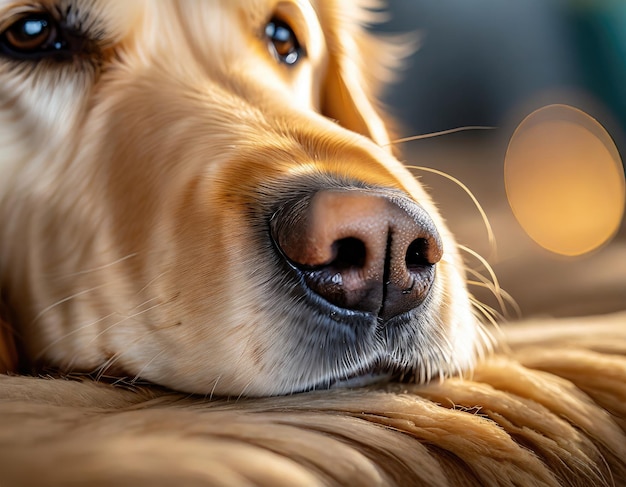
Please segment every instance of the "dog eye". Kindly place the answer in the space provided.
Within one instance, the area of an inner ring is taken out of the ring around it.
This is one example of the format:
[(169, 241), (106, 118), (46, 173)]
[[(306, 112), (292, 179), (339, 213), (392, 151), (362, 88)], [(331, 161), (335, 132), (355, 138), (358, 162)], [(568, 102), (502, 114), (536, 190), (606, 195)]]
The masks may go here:
[(303, 53), (303, 50), (299, 43), (297, 38), (290, 26), (281, 20), (273, 19), (265, 26), (265, 34), (269, 43), (270, 49), (278, 61), (282, 62), (288, 65), (293, 65), (299, 60)]
[(0, 34), (0, 52), (10, 57), (18, 59), (40, 59), (46, 57), (53, 57), (59, 59), (64, 59), (72, 56), (74, 52), (81, 48), (84, 42), (79, 35), (61, 27), (57, 21), (50, 15), (45, 13), (32, 13), (18, 19)]

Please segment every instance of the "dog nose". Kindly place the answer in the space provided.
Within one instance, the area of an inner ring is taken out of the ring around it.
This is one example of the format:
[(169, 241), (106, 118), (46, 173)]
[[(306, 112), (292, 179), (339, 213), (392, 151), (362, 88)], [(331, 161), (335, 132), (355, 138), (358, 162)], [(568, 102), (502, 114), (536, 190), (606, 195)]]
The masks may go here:
[(405, 197), (383, 192), (355, 189), (345, 190), (334, 189), (318, 191), (309, 199), (284, 207), (276, 213), (272, 223), (273, 238), (284, 255), (303, 275), (306, 284), (311, 290), (331, 303), (345, 309), (375, 313), (384, 321), (416, 308), (425, 300), (433, 284), (436, 264), (442, 257), (441, 239), (430, 217), (419, 205)]

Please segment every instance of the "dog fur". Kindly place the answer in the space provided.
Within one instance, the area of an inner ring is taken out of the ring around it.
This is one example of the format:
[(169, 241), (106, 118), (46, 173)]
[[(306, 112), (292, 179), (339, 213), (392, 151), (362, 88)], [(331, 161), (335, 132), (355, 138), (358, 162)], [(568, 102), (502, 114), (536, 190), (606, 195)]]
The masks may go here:
[[(0, 0), (0, 40), (6, 42), (7, 29), (30, 11), (44, 11), (72, 33), (75, 50), (59, 59), (17, 60), (4, 52), (0, 59), (0, 343), (0, 443), (0, 485), (618, 485), (626, 481), (626, 388), (626, 339), (619, 314), (593, 340), (576, 330), (568, 342), (561, 331), (546, 336), (544, 323), (512, 335), (512, 351), (479, 363), (472, 378), (455, 377), (429, 385), (399, 384), (311, 392), (280, 397), (251, 398), (323, 388), (366, 371), (374, 364), (398, 368), (421, 383), (470, 371), (488, 343), (472, 311), (456, 244), (428, 195), (391, 152), (389, 134), (374, 100), (379, 82), (387, 80), (399, 47), (372, 40), (361, 25), (372, 20), (372, 10), (348, 0), (270, 2), (266, 0), (201, 1), (45, 0), (35, 2)], [(428, 301), (389, 341), (362, 350), (346, 336), (320, 333), (330, 324), (317, 311), (291, 295), (268, 235), (268, 220), (281, 198), (327, 186), (355, 189), (384, 188), (420, 204), (430, 214), (445, 249)], [(277, 63), (263, 29), (274, 15), (289, 23), (307, 49), (297, 66)], [(51, 367), (55, 377), (18, 376), (15, 371), (44, 371)], [(93, 381), (77, 373), (123, 380), (112, 384)], [(539, 334), (543, 344), (528, 342)]]
[(511, 352), (479, 363), (472, 380), (451, 379), (423, 386), (397, 384), (357, 389), (339, 389), (272, 398), (209, 400), (147, 387), (125, 388), (87, 381), (0, 376), (0, 482), (4, 485), (37, 486), (73, 485), (310, 486), (346, 485), (389, 486), (505, 486), (516, 485), (559, 486), (618, 486), (626, 484), (626, 344), (625, 313), (612, 316), (530, 323), (510, 330)]
[[(394, 52), (368, 38), (361, 25), (369, 11), (353, 2), (335, 0), (314, 2), (296, 1), (276, 3), (265, 0), (158, 2), (59, 0), (40, 4), (64, 28), (81, 38), (80, 48), (60, 60), (51, 56), (35, 61), (4, 54), (0, 63), (2, 123), (0, 162), (0, 272), (3, 295), (27, 365), (142, 379), (180, 390), (201, 394), (272, 395), (325, 387), (338, 381), (393, 368), (422, 382), (471, 369), (481, 345), (455, 241), (420, 184), (391, 153), (389, 137), (375, 104), (376, 80), (388, 76), (389, 67), (372, 61), (380, 51), (382, 60)], [(356, 189), (365, 187), (397, 192), (428, 211), (445, 247), (428, 300), (402, 324), (380, 327), (377, 316), (341, 317), (338, 324), (292, 290), (296, 285), (282, 270), (267, 231), (269, 218), (293, 195), (328, 188)], [(304, 50), (299, 63), (289, 67), (274, 57), (263, 29), (273, 16), (290, 24)], [(6, 29), (37, 6), (2, 0), (0, 14)]]

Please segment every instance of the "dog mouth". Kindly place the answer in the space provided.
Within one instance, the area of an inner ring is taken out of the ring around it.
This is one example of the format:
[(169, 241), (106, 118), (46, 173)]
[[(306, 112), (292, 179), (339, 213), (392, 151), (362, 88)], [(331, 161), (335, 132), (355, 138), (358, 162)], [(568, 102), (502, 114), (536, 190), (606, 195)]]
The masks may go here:
[(414, 380), (416, 375), (411, 364), (419, 360), (420, 351), (430, 340), (421, 338), (426, 333), (422, 328), (422, 322), (417, 315), (429, 315), (431, 306), (428, 298), (419, 308), (384, 321), (377, 314), (340, 308), (326, 301), (308, 288), (303, 275), (292, 269), (291, 293), (299, 297), (298, 314), (307, 318), (293, 334), (298, 336), (297, 342), (307, 344), (295, 354), (299, 357), (295, 385), (288, 388), (293, 393), (307, 392), (319, 390), (362, 387), (391, 382), (409, 382)]

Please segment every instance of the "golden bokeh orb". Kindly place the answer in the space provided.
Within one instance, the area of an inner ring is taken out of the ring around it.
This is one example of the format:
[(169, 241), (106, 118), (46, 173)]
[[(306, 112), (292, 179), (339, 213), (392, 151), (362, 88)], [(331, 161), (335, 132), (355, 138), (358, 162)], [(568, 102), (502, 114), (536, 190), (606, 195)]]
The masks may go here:
[(562, 255), (577, 256), (593, 251), (610, 240), (618, 230), (624, 214), (626, 193), (623, 165), (617, 149), (611, 137), (599, 122), (584, 112), (571, 106), (559, 104), (541, 108), (528, 115), (516, 129), (512, 136), (506, 153), (504, 171), (506, 192), (511, 207), (516, 218), (528, 235), (543, 248)]

